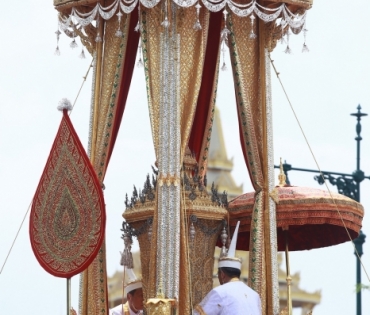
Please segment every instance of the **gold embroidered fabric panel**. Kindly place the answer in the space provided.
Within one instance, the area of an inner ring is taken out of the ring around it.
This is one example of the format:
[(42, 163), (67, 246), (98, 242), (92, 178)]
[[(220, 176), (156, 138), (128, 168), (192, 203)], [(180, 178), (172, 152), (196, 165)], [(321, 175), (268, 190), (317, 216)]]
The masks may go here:
[(268, 158), (269, 152), (267, 132), (266, 95), (265, 50), (264, 24), (257, 19), (253, 30), (257, 35), (257, 39), (250, 39), (251, 26), (250, 20), (231, 15), (228, 20), (228, 25), (231, 32), (229, 37), (231, 44), (231, 56), (239, 119), (243, 139), (242, 144), (252, 183), (256, 191), (256, 199), (252, 216), (251, 227), (249, 266), (249, 285), (261, 295), (263, 314), (274, 314), (274, 302), (276, 298), (271, 287), (267, 287), (267, 283), (272, 284), (272, 263), (270, 249), (270, 218), (268, 174)]
[[(96, 139), (92, 142), (91, 149), (92, 163), (100, 181), (103, 181), (107, 165), (106, 163), (108, 146), (111, 136), (112, 121), (113, 121), (117, 107), (117, 98), (119, 85), (122, 75), (123, 69), (123, 63), (125, 56), (127, 39), (127, 35), (130, 17), (124, 14), (121, 23), (124, 23), (123, 37), (118, 39), (115, 35), (118, 25), (118, 19), (115, 17), (106, 22), (105, 32), (103, 37), (104, 45), (104, 57), (96, 62), (101, 65), (101, 72), (97, 71), (96, 73), (102, 73), (101, 78), (94, 78), (93, 82), (101, 80), (99, 104), (94, 104), (95, 109), (94, 114), (97, 120), (96, 131)], [(80, 287), (80, 315), (102, 315), (110, 313), (107, 307), (107, 281), (105, 240), (98, 255), (88, 268), (81, 276)], [(94, 92), (99, 94), (99, 91)]]
[[(176, 29), (180, 39), (180, 55), (183, 56), (180, 63), (180, 80), (181, 84), (180, 99), (181, 133), (181, 150), (183, 156), (188, 141), (195, 112), (201, 81), (208, 32), (209, 14), (208, 10), (201, 10), (199, 19), (202, 25), (202, 31), (197, 31), (193, 29), (193, 25), (196, 18), (196, 11), (187, 9), (179, 8), (176, 17), (177, 24)], [(164, 19), (164, 12), (159, 5), (151, 9), (142, 8), (142, 32), (143, 50), (145, 67), (149, 109), (151, 122), (153, 141), (157, 156), (158, 154), (159, 137), (158, 139), (159, 129), (160, 79), (160, 47), (159, 34), (163, 32), (163, 27), (161, 24)], [(169, 16), (169, 22), (172, 22)]]
[(113, 126), (112, 122), (117, 108), (117, 102), (119, 83), (122, 76), (123, 66), (123, 61), (125, 57), (127, 38), (125, 35), (128, 31), (130, 18), (125, 14), (124, 14), (121, 21), (125, 26), (123, 31), (124, 37), (120, 38), (115, 36), (115, 33), (118, 27), (118, 21), (116, 17), (109, 20), (106, 23), (104, 39), (104, 54), (102, 68), (102, 80), (100, 94), (99, 115), (98, 121), (99, 121), (97, 134), (94, 165), (93, 164), (99, 178), (104, 179), (106, 167), (106, 161), (108, 156), (107, 152), (109, 145), (111, 134), (111, 130)]
[(205, 55), (208, 32), (209, 20), (209, 10), (201, 10), (200, 16), (199, 18), (202, 25), (202, 30), (194, 30), (193, 26), (196, 19), (196, 10), (192, 10), (181, 8), (179, 11), (177, 19), (178, 22), (177, 29), (181, 39), (181, 56), (184, 56), (181, 61), (180, 81), (181, 83), (180, 106), (181, 114), (181, 161), (182, 161), (191, 131), (201, 83)]
[[(179, 49), (180, 64), (179, 79), (179, 97), (181, 145), (182, 160), (190, 133), (197, 102), (201, 81), (208, 30), (209, 13), (201, 10), (200, 19), (202, 26), (202, 31), (194, 31), (193, 26), (196, 16), (196, 11), (184, 9), (177, 7), (175, 17), (171, 15), (173, 11), (169, 5), (168, 11), (169, 27), (171, 31), (176, 30), (179, 40), (179, 45), (175, 46)], [(148, 100), (152, 131), (153, 141), (156, 153), (157, 159), (161, 159), (160, 152), (160, 125), (161, 87), (161, 36), (165, 31), (161, 24), (165, 18), (163, 9), (159, 5), (150, 9), (142, 8), (141, 20), (142, 24), (142, 38)], [(187, 232), (185, 226), (185, 217), (182, 209), (180, 209), (180, 263), (181, 277), (177, 280), (181, 281), (179, 295), (178, 314), (190, 314), (190, 276), (188, 267), (186, 246), (187, 242)], [(158, 270), (158, 261), (156, 255), (159, 249), (156, 239), (159, 235), (158, 210), (163, 207), (159, 203), (153, 217), (153, 235), (150, 270)], [(155, 296), (158, 280), (151, 273), (149, 277), (148, 292), (151, 298)], [(158, 192), (166, 189), (167, 181), (163, 179), (163, 186), (159, 188)], [(177, 182), (170, 182), (170, 188)], [(158, 193), (158, 200), (162, 199)], [(159, 178), (159, 186), (161, 183), (161, 178)]]

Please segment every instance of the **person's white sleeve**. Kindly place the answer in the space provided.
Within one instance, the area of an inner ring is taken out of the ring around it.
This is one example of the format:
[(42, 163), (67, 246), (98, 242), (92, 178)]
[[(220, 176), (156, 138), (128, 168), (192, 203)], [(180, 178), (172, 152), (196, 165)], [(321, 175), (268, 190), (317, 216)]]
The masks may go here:
[(109, 310), (109, 315), (122, 315), (122, 305), (119, 305)]
[(195, 315), (215, 315), (220, 314), (223, 308), (222, 300), (220, 296), (215, 290), (211, 290), (207, 295), (202, 301), (202, 302), (195, 307), (193, 313)]
[(259, 313), (257, 314), (262, 315), (262, 311), (261, 300), (259, 295), (257, 295), (257, 300)]

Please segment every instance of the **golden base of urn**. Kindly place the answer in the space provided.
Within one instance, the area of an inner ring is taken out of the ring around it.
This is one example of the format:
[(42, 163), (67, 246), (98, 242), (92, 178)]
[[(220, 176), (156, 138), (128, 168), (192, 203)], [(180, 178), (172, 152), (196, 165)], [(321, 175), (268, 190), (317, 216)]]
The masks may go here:
[(156, 298), (152, 298), (147, 300), (146, 306), (147, 314), (150, 315), (176, 315), (177, 300), (173, 299)]

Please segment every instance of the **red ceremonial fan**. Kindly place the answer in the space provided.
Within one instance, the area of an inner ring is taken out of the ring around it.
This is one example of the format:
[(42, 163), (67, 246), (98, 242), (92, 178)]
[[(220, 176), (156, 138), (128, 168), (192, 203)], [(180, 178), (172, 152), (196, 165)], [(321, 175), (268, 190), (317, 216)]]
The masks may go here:
[(68, 100), (63, 100), (66, 105), (57, 108), (63, 110), (63, 117), (49, 156), (34, 197), (30, 217), (30, 239), (33, 251), (40, 265), (49, 273), (58, 277), (69, 278), (85, 270), (96, 256), (102, 244), (104, 238), (106, 217), (104, 199), (101, 185), (86, 153), (74, 129), (67, 112), (71, 107)]

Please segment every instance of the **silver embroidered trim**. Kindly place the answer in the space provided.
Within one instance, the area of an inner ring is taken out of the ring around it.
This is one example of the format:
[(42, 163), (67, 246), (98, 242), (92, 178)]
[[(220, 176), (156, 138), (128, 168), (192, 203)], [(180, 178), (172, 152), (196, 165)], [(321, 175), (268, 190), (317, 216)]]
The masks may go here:
[[(265, 62), (266, 96), (266, 109), (267, 131), (267, 139), (268, 161), (268, 181), (269, 193), (273, 190), (275, 186), (274, 159), (273, 140), (272, 106), (271, 79), (271, 72), (269, 58), (267, 49), (265, 49)], [(270, 240), (271, 248), (271, 264), (272, 272), (271, 276), (273, 303), (273, 315), (279, 315), (279, 291), (278, 274), (277, 251), (277, 241), (276, 218), (276, 205), (273, 199), (269, 197)]]
[(163, 33), (160, 34), (160, 54), (161, 58), (160, 73), (161, 91), (159, 109), (160, 114), (159, 129), (159, 140), (158, 167), (159, 175), (163, 180), (163, 185), (158, 187), (158, 236), (157, 245), (158, 249), (157, 262), (157, 279), (156, 283), (157, 291), (161, 284), (163, 294), (168, 298), (177, 298), (179, 294), (180, 237), (180, 185), (172, 181), (169, 185), (166, 180), (167, 176), (180, 179), (180, 150), (181, 146), (180, 125), (180, 111), (179, 107), (180, 93), (180, 39), (178, 34), (176, 34), (175, 12), (176, 8), (173, 8), (172, 14), (174, 23), (171, 23), (171, 31), (167, 28), (163, 28)]

